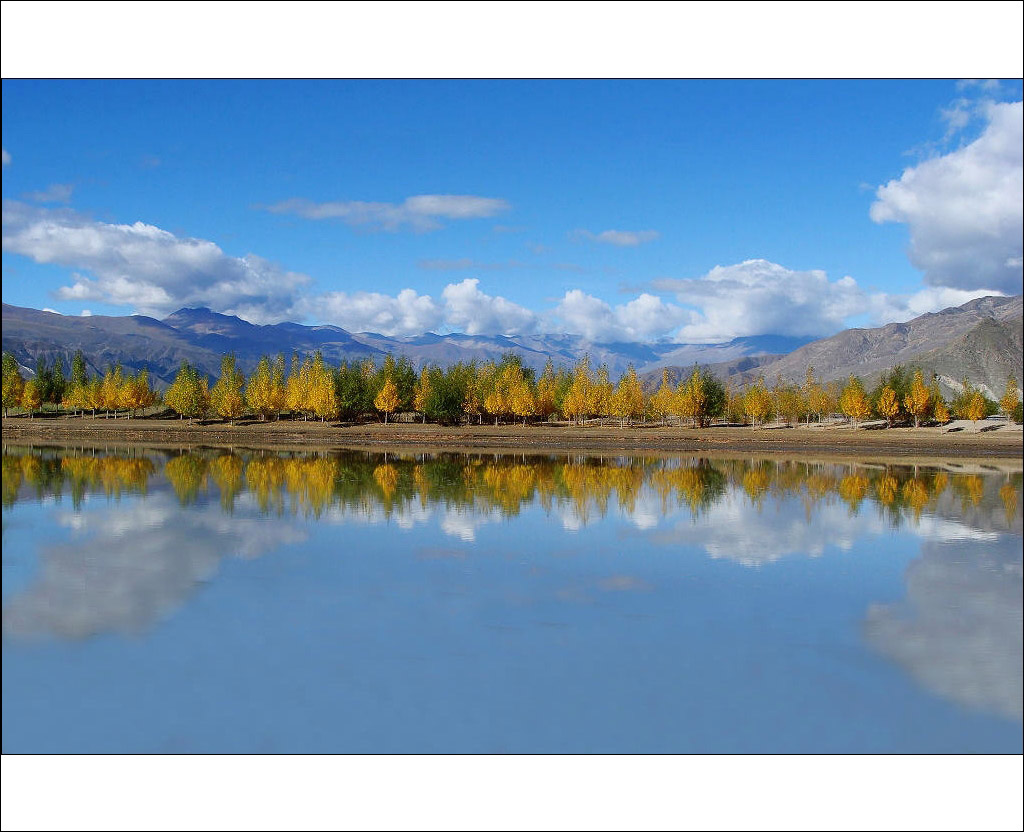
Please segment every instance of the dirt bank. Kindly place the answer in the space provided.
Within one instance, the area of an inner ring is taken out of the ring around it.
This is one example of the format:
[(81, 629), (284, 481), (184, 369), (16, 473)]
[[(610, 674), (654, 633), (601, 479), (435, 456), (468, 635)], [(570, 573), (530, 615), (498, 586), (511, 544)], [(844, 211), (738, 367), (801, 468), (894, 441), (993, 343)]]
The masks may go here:
[(763, 429), (718, 426), (701, 430), (677, 427), (648, 426), (624, 428), (606, 426), (530, 425), (493, 425), (450, 427), (431, 424), (346, 424), (293, 421), (192, 424), (171, 419), (35, 418), (14, 417), (2, 420), (3, 443), (24, 444), (128, 444), (181, 447), (202, 446), (341, 449), (416, 450), (486, 450), (523, 452), (630, 452), (779, 454), (784, 453), (905, 459), (923, 457), (1020, 459), (1024, 448), (1020, 427), (1008, 426), (982, 431), (968, 429), (952, 432), (942, 428), (911, 428), (873, 429), (804, 427)]

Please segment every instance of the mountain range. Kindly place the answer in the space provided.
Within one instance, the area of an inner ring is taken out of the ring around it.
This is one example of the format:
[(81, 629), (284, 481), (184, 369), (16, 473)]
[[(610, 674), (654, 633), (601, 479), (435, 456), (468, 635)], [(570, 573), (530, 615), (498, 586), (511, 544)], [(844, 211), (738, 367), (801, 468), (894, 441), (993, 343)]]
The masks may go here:
[(66, 369), (74, 352), (81, 348), (92, 371), (101, 372), (117, 361), (131, 372), (147, 366), (158, 389), (169, 385), (182, 361), (188, 361), (213, 378), (219, 375), (221, 355), (233, 351), (243, 372), (252, 372), (262, 355), (321, 352), (330, 364), (372, 357), (379, 361), (387, 353), (407, 356), (415, 366), (498, 359), (512, 350), (537, 371), (549, 360), (569, 366), (588, 354), (594, 367), (606, 362), (613, 379), (633, 365), (649, 387), (657, 386), (666, 367), (674, 381), (696, 363), (745, 385), (760, 376), (802, 380), (809, 365), (821, 380), (839, 379), (855, 373), (869, 382), (895, 364), (918, 366), (938, 376), (947, 393), (955, 391), (964, 376), (998, 398), (1010, 373), (1020, 380), (1022, 368), (1022, 297), (985, 297), (906, 322), (866, 329), (850, 329), (820, 340), (774, 335), (743, 337), (716, 344), (642, 343), (598, 343), (573, 335), (484, 336), (457, 333), (396, 338), (374, 333), (351, 333), (334, 325), (308, 326), (292, 323), (259, 325), (206, 309), (180, 309), (162, 320), (140, 315), (76, 317), (2, 304), (2, 344), (31, 375), (38, 359), (62, 358)]

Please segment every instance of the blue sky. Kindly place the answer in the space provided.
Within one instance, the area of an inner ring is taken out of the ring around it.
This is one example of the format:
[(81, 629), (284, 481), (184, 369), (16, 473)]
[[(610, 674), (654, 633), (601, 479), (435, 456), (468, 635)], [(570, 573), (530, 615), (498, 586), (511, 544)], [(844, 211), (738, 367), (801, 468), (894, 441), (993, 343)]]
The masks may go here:
[(1021, 293), (1021, 83), (941, 80), (424, 81), (3, 80), (3, 301), (70, 314), (167, 314), (182, 306), (203, 305), (259, 322), (294, 320), (395, 334), (456, 330), (474, 333), (575, 332), (596, 339), (714, 341), (754, 334), (826, 335), (845, 327), (900, 320), (990, 293)]

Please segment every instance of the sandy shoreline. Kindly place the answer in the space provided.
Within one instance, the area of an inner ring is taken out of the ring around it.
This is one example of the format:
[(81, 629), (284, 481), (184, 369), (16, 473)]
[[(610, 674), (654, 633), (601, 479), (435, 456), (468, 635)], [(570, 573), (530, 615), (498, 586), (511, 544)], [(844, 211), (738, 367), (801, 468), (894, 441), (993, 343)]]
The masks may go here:
[(1022, 431), (1012, 426), (985, 432), (968, 429), (951, 433), (942, 428), (896, 428), (885, 430), (807, 427), (760, 429), (745, 427), (716, 427), (700, 430), (682, 427), (643, 426), (624, 428), (605, 426), (572, 427), (564, 425), (494, 425), (449, 427), (432, 424), (369, 424), (353, 425), (295, 421), (192, 425), (172, 419), (36, 418), (15, 417), (2, 419), (2, 442), (16, 444), (57, 444), (238, 447), (440, 451), (499, 451), (522, 453), (583, 452), (613, 452), (787, 454), (909, 459), (934, 457), (1021, 460), (1024, 444)]

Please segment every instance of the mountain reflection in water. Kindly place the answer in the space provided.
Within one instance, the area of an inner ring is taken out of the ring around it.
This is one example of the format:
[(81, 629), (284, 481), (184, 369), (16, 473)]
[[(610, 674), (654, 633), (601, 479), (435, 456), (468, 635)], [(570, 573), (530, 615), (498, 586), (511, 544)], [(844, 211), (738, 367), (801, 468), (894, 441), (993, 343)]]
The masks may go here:
[[(488, 524), (512, 523), (527, 509), (539, 508), (568, 536), (614, 516), (625, 556), (636, 545), (666, 549), (696, 548), (711, 557), (765, 570), (784, 558), (821, 556), (830, 548), (850, 551), (860, 538), (899, 530), (920, 540), (920, 552), (905, 571), (906, 598), (867, 606), (862, 623), (865, 642), (933, 693), (975, 710), (1021, 720), (1022, 636), (1021, 474), (941, 464), (916, 466), (726, 458), (698, 459), (623, 457), (299, 453), (207, 451), (180, 453), (5, 448), (2, 461), (5, 538), (9, 512), (22, 503), (46, 503), (66, 537), (39, 545), (36, 572), (23, 588), (4, 597), (3, 630), (5, 641), (44, 637), (77, 640), (108, 633), (143, 634), (180, 609), (201, 584), (215, 579), (224, 557), (251, 558), (306, 541), (314, 524), (391, 524), (403, 530), (434, 525), (455, 543), (471, 543)], [(623, 573), (595, 581), (602, 591), (651, 589), (644, 581)]]

